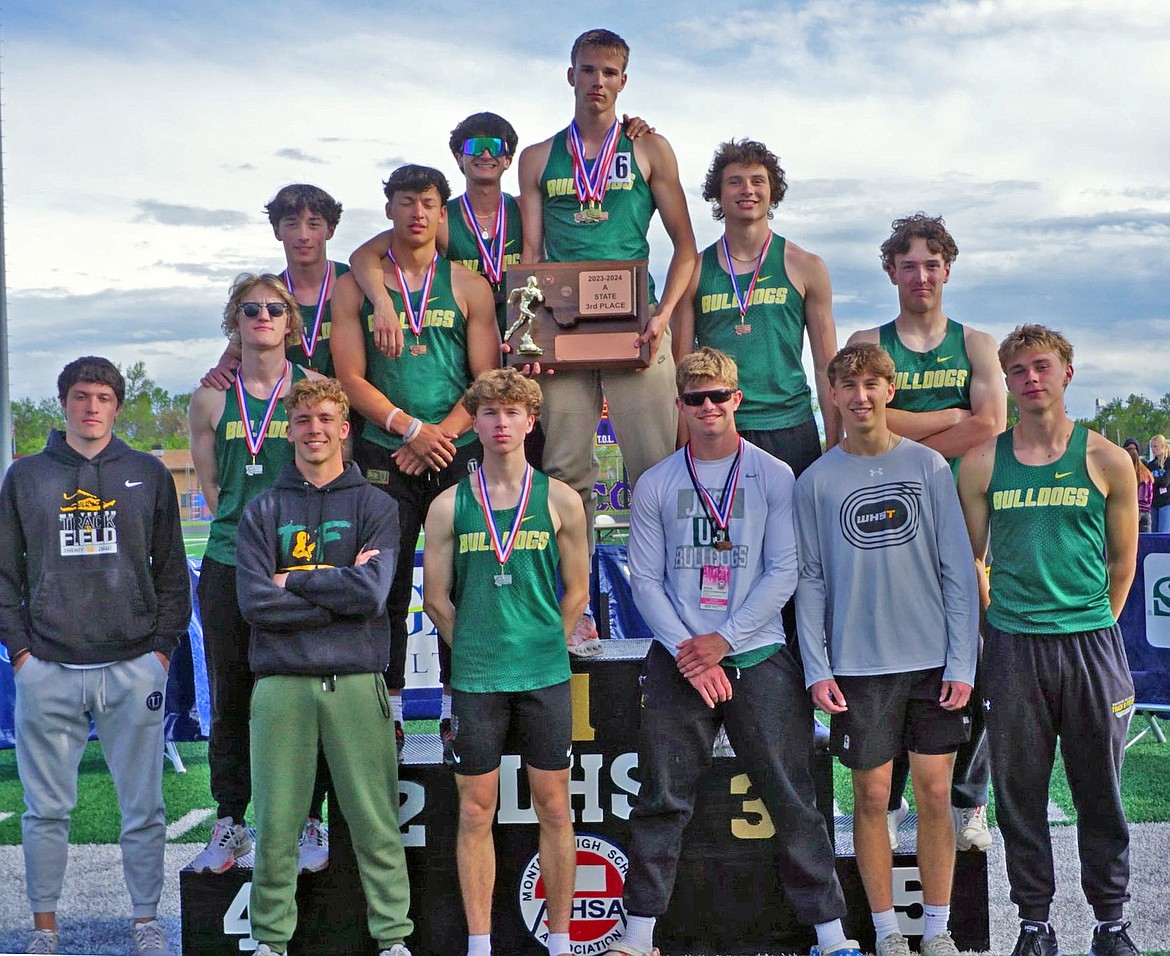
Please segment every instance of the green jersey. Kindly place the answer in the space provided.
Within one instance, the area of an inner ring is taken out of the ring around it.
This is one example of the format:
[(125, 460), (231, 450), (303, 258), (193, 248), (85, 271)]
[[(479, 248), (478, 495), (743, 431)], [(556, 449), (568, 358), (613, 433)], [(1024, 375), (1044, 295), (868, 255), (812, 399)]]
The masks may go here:
[(997, 438), (993, 471), (987, 491), (992, 541), (1009, 543), (997, 546), (991, 569), (991, 602), (986, 620), (1000, 631), (1019, 634), (1067, 634), (1107, 628), (1115, 624), (1110, 603), (1105, 552), (1105, 497), (1089, 477), (1086, 455), (1088, 430), (1078, 425), (1073, 428), (1068, 447), (1058, 461), (1043, 465), (1024, 465), (1017, 461), (1012, 445), (1013, 428), (1006, 431)]
[[(452, 686), (460, 691), (480, 693), (528, 691), (550, 686), (569, 680), (570, 670), (556, 584), (559, 550), (548, 504), (549, 478), (541, 472), (534, 472), (530, 498), (508, 562), (502, 568), (496, 557), (482, 507), (473, 495), (470, 476), (457, 485), (454, 515), (454, 573), (452, 600), (456, 610), (452, 647)], [(492, 510), (504, 546), (517, 509)], [(510, 579), (497, 587), (497, 578)]]
[[(577, 222), (573, 217), (581, 211), (582, 204), (576, 196), (572, 158), (568, 149), (566, 128), (554, 136), (548, 159), (540, 179), (543, 208), (543, 228), (546, 259), (551, 262), (649, 259), (648, 228), (656, 206), (651, 191), (636, 162), (632, 143), (623, 130), (620, 134), (602, 205), (606, 220), (597, 222)], [(652, 276), (649, 281), (649, 295), (652, 302), (656, 301)]]
[[(461, 398), (471, 381), (467, 348), (467, 320), (454, 295), (451, 283), (451, 261), (440, 258), (423, 316), (421, 333), (417, 338), (410, 329), (401, 293), (387, 287), (400, 321), (405, 341), (402, 354), (396, 359), (387, 358), (375, 345), (373, 333), (373, 305), (364, 299), (361, 311), (366, 353), (366, 379), (392, 402), (427, 423), (435, 424), (443, 419)], [(363, 424), (362, 438), (393, 451), (402, 445), (402, 436), (383, 430), (379, 424), (367, 421)], [(476, 439), (470, 430), (453, 442), (460, 447)], [(419, 306), (417, 290), (411, 299)]]
[[(972, 365), (966, 350), (964, 325), (948, 319), (944, 337), (936, 347), (926, 352), (918, 352), (908, 349), (897, 335), (895, 323), (891, 321), (879, 328), (879, 344), (890, 354), (895, 366), (895, 395), (888, 407), (912, 412), (934, 411), (953, 408), (971, 409), (970, 390)], [(957, 479), (961, 456), (947, 459)]]
[[(739, 385), (745, 396), (735, 418), (741, 428), (752, 430), (773, 430), (801, 425), (813, 418), (811, 393), (802, 364), (805, 330), (803, 298), (791, 283), (784, 268), (785, 239), (775, 234), (762, 264), (746, 313), (741, 316), (731, 277), (719, 264), (717, 242), (702, 253), (699, 279), (694, 298), (695, 334), (699, 346), (712, 346), (734, 357), (739, 369)], [(735, 277), (741, 294), (746, 294), (755, 269)]]
[[(283, 400), (277, 400), (258, 454), (253, 458), (248, 449), (236, 391), (234, 387), (226, 393), (223, 413), (215, 431), (217, 482), (219, 488), (218, 507), (210, 528), (205, 554), (220, 563), (233, 566), (236, 562), (236, 538), (237, 526), (244, 507), (251, 499), (272, 486), (286, 462), (293, 461), (293, 449), (288, 440), (288, 419)], [(254, 430), (265, 415), (267, 400), (252, 395), (245, 390), (245, 400), (250, 426)], [(306, 377), (304, 369), (294, 364), (292, 368), (292, 384)]]
[[(478, 244), (473, 229), (476, 225), (474, 220), (469, 224), (464, 212), (460, 197), (450, 200), (447, 205), (448, 235), (446, 258), (459, 263), (468, 269), (487, 278)], [(508, 267), (519, 264), (522, 253), (522, 227), (520, 210), (515, 198), (507, 194), (502, 194), (505, 211), (506, 225), (503, 261), (505, 276)], [(505, 280), (502, 276), (500, 282), (491, 284), (496, 306), (496, 315), (501, 335), (507, 328), (507, 308), (505, 296)], [(495, 238), (482, 240), (490, 251)]]
[[(324, 304), (321, 323), (313, 350), (313, 355), (309, 355), (303, 345), (303, 339), (298, 339), (297, 343), (287, 349), (287, 356), (294, 364), (312, 369), (327, 377), (335, 377), (334, 368), (330, 345), (331, 329), (331, 301), (327, 300)], [(311, 339), (317, 315), (317, 303), (311, 305), (299, 304), (303, 327), (302, 334), (304, 339)], [(348, 264), (333, 261), (335, 283), (337, 278), (350, 271)]]

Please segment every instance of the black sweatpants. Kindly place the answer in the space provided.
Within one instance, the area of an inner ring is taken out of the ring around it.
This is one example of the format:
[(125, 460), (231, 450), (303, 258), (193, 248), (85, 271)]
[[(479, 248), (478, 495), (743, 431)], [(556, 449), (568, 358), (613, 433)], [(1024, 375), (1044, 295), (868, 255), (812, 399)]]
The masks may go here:
[(1099, 920), (1120, 920), (1124, 903), (1129, 900), (1129, 835), (1120, 796), (1119, 777), (1135, 693), (1120, 631), (1116, 626), (1102, 630), (1060, 635), (1007, 634), (989, 626), (986, 630), (983, 659), (983, 689), (998, 820), (1003, 835), (1011, 896), (1022, 919), (1047, 921), (1056, 886), (1047, 812), (1049, 785), (1058, 739), (1077, 818), (1078, 845), (1084, 894)]

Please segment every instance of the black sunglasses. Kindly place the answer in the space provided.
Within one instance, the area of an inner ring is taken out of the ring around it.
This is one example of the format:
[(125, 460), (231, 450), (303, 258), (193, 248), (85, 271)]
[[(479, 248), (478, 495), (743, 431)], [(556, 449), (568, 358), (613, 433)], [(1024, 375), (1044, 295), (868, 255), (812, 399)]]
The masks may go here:
[(725, 403), (731, 399), (736, 390), (731, 388), (719, 388), (692, 392), (685, 392), (680, 396), (683, 403), (688, 406), (695, 407), (701, 406), (707, 398), (717, 405)]
[(260, 313), (262, 308), (266, 309), (269, 316), (273, 318), (284, 316), (286, 309), (285, 303), (279, 302), (270, 302), (261, 304), (256, 302), (245, 302), (241, 304), (240, 309), (245, 316), (249, 318), (256, 318)]

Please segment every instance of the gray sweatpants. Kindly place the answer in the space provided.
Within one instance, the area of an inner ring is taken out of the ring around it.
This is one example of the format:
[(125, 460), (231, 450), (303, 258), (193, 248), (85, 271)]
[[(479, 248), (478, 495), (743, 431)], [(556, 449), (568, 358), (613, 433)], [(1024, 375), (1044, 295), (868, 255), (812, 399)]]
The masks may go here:
[(120, 840), (124, 875), (136, 918), (155, 917), (163, 883), (166, 824), (161, 785), (164, 739), (163, 721), (166, 671), (153, 652), (96, 669), (78, 670), (28, 656), (15, 675), (15, 719), (17, 764), (27, 809), (21, 819), (27, 890), (32, 912), (55, 912), (62, 888), (67, 858), (71, 811), (76, 806), (78, 769), (87, 740), (92, 715), (113, 781), (122, 817)]
[(1119, 778), (1133, 702), (1134, 689), (1119, 628), (1060, 635), (1007, 634), (989, 626), (985, 637), (982, 683), (998, 820), (1004, 840), (1011, 897), (1022, 919), (1046, 921), (1056, 888), (1047, 809), (1049, 786), (1058, 739), (1072, 799), (1077, 810), (1077, 833), (1083, 891), (1098, 920), (1120, 920), (1124, 903), (1129, 900), (1129, 833), (1121, 800)]

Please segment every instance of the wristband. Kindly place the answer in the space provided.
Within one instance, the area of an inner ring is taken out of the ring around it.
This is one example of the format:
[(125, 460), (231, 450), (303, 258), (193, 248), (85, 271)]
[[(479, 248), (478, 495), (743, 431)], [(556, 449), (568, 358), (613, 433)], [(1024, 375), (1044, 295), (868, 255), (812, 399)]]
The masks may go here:
[(387, 432), (391, 432), (391, 425), (395, 417), (404, 410), (400, 407), (395, 406), (388, 415), (385, 421), (384, 428)]
[(403, 435), (403, 441), (407, 443), (411, 442), (417, 435), (421, 429), (423, 424), (421, 420), (417, 417), (413, 419), (411, 424)]

